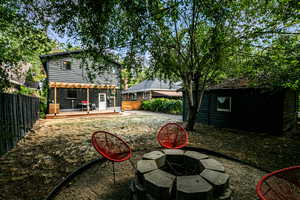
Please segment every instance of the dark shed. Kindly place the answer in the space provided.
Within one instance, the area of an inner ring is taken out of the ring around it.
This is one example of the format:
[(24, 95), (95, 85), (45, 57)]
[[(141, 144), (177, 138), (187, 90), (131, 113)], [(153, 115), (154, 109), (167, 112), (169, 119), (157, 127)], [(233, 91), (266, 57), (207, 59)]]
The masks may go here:
[[(197, 122), (205, 124), (212, 125), (216, 127), (238, 129), (257, 132), (269, 132), (273, 134), (278, 134), (292, 129), (296, 127), (297, 114), (296, 109), (296, 102), (297, 96), (295, 91), (288, 89), (281, 89), (269, 90), (261, 88), (238, 87), (232, 88), (224, 87), (217, 88), (216, 87), (209, 89), (205, 92), (200, 110), (197, 116)], [(184, 109), (183, 118), (186, 122), (188, 109), (186, 96), (184, 93)]]

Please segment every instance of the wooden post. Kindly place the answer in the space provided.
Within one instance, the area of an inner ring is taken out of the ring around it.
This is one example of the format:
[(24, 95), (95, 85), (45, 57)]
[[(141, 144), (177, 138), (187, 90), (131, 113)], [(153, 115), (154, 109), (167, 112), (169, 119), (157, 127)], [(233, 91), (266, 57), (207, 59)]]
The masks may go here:
[(56, 117), (56, 111), (57, 113), (56, 106), (57, 100), (56, 102), (57, 95), (56, 86), (55, 84), (54, 91), (54, 114)]
[(89, 99), (89, 88), (87, 88), (87, 113), (89, 114), (90, 109), (89, 102), (90, 104)]
[(150, 89), (149, 95), (149, 99), (152, 99), (152, 91)]

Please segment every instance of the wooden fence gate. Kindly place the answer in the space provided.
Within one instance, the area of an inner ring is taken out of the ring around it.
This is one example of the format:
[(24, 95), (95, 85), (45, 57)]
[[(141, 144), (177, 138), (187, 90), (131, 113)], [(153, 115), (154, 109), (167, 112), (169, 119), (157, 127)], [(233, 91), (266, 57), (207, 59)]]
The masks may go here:
[(25, 136), (27, 132), (31, 129), (35, 121), (39, 119), (39, 98), (22, 95), (16, 94), (10, 94), (0, 93), (0, 155), (1, 155), (13, 148), (21, 138)]

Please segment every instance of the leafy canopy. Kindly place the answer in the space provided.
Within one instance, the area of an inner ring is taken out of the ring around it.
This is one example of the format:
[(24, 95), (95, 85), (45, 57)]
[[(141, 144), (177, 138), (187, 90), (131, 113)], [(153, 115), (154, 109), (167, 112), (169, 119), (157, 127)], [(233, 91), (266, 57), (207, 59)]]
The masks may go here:
[(0, 68), (0, 91), (9, 86), (9, 72), (16, 73), (23, 69), (19, 69), (22, 63), (30, 63), (32, 66), (32, 70), (39, 74), (41, 65), (39, 58), (39, 55), (47, 52), (55, 45), (47, 36), (44, 30), (36, 27), (34, 24), (26, 20), (24, 15), (20, 14), (20, 9), (21, 9), (15, 1), (0, 1)]

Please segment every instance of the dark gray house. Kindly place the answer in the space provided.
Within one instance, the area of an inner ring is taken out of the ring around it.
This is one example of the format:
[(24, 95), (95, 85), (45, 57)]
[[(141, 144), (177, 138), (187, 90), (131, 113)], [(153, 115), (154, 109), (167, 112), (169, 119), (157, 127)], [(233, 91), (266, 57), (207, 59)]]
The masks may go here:
[[(197, 122), (204, 124), (212, 125), (216, 127), (237, 129), (258, 132), (269, 132), (273, 134), (280, 134), (283, 132), (296, 128), (297, 118), (297, 112), (296, 107), (297, 95), (296, 91), (283, 88), (271, 89), (252, 87), (247, 82), (239, 80), (236, 81), (226, 81), (226, 83), (217, 86), (211, 87), (205, 92), (201, 106), (200, 111), (197, 116)], [(185, 122), (187, 120), (188, 108), (186, 96), (184, 95), (184, 109), (183, 118)]]
[(40, 56), (47, 75), (47, 80), (49, 88), (48, 98), (49, 106), (49, 113), (58, 113), (61, 111), (72, 111), (87, 110), (88, 112), (93, 110), (98, 111), (112, 110), (119, 111), (121, 103), (120, 80), (120, 70), (116, 67), (97, 75), (95, 79), (90, 80), (87, 72), (81, 65), (82, 60), (78, 55), (83, 51), (69, 51), (67, 52), (63, 52), (44, 55)]
[(123, 99), (126, 100), (146, 100), (154, 98), (181, 98), (182, 96), (182, 92), (177, 91), (180, 87), (179, 83), (171, 83), (167, 81), (156, 79), (152, 79), (154, 80), (145, 80), (138, 84), (133, 86), (122, 92)]

